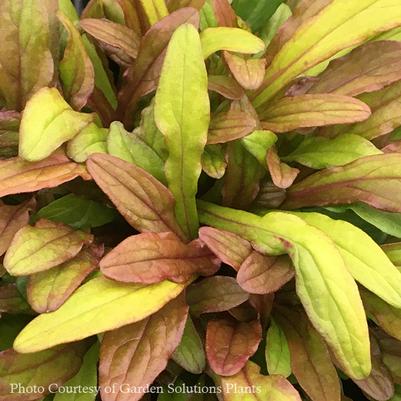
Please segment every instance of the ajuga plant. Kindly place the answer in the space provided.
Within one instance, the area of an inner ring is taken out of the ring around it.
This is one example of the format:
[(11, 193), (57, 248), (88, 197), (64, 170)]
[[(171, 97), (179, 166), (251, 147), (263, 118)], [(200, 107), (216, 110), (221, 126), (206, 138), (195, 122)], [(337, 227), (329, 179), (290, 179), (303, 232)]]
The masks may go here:
[(350, 401), (350, 388), (360, 391), (354, 400), (401, 401), (401, 83), (401, 0), (91, 0), (79, 16), (70, 0), (0, 0), (0, 256), (0, 401), (140, 401)]

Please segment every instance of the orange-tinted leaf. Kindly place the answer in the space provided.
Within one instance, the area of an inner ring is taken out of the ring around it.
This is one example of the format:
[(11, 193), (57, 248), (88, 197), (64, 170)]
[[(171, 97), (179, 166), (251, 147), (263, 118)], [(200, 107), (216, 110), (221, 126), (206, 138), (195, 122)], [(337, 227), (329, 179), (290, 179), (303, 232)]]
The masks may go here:
[(64, 154), (57, 152), (44, 160), (37, 162), (28, 162), (18, 157), (5, 160), (0, 160), (0, 197), (12, 194), (27, 192), (31, 192), (46, 188), (53, 188), (65, 182), (70, 181), (79, 176), (85, 179), (90, 178), (84, 166), (71, 162)]
[(204, 279), (200, 282), (189, 286), (187, 292), (187, 301), (190, 306), (191, 311), (196, 315), (199, 315), (203, 313), (220, 312), (228, 310), (243, 303), (249, 298), (249, 294), (242, 290), (233, 278), (224, 276), (212, 276), (214, 277)]
[(248, 90), (255, 90), (262, 84), (264, 76), (265, 70), (265, 59), (257, 59), (247, 58), (243, 56), (226, 52), (224, 52), (224, 58), (228, 65), (231, 72), (240, 85), (244, 88)]
[(144, 233), (127, 238), (103, 258), (100, 263), (101, 270), (105, 276), (118, 281), (149, 284), (159, 282), (166, 279), (182, 283), (187, 281), (195, 274), (208, 276), (213, 274), (218, 270), (220, 263), (207, 247), (202, 244), (199, 240), (195, 240), (188, 244), (184, 243), (172, 233)]
[(274, 148), (270, 148), (268, 151), (266, 160), (269, 171), (274, 184), (278, 187), (284, 189), (289, 188), (293, 183), (300, 171), (300, 170), (291, 167), (285, 163), (281, 161), (278, 155), (276, 150)]
[[(153, 315), (139, 322), (106, 333), (101, 344), (100, 363), (100, 385), (102, 389), (102, 401), (136, 401), (142, 398), (143, 393), (139, 392), (135, 394), (123, 391), (124, 386), (128, 385), (133, 388), (138, 388), (151, 384), (154, 380), (165, 368), (170, 357), (180, 342), (187, 317), (188, 309), (184, 302), (184, 297), (181, 296), (169, 303)], [(105, 388), (113, 385), (121, 390), (114, 392), (108, 393)]]
[(171, 192), (152, 176), (144, 170), (130, 163), (109, 155), (103, 154), (95, 154), (90, 157), (87, 162), (88, 169), (95, 181), (110, 198), (119, 211), (130, 224), (139, 231), (144, 232), (166, 232), (171, 231), (182, 237), (184, 236), (175, 219), (174, 210), (174, 200)]
[(19, 229), (28, 224), (29, 218), (29, 213), (33, 208), (35, 204), (34, 200), (22, 203), (16, 206), (3, 204), (0, 204), (0, 256), (4, 254), (8, 248), (14, 236)]
[[(10, 314), (17, 313), (15, 314), (26, 313), (30, 313), (30, 307), (23, 298), (17, 288), (15, 284), (6, 284), (4, 285), (0, 285), (0, 313), (6, 313)], [(0, 390), (1, 388), (1, 377), (0, 379)]]
[(339, 124), (347, 124), (367, 120), (371, 113), (369, 107), (359, 100), (348, 96), (344, 96), (329, 94), (308, 94), (290, 97), (285, 97), (273, 103), (264, 110), (261, 115), (262, 127), (265, 129), (280, 133), (290, 131), (301, 128), (315, 127)]
[(170, 12), (172, 12), (184, 7), (191, 7), (196, 9), (199, 10), (201, 9), (205, 2), (205, 0), (166, 0), (166, 3), (168, 8)]
[(222, 75), (209, 75), (208, 80), (208, 86), (209, 90), (216, 92), (220, 94), (226, 98), (232, 100), (239, 100), (244, 95), (244, 91), (239, 85), (233, 78)]
[(290, 259), (286, 256), (280, 256), (276, 257), (263, 255), (257, 252), (253, 251), (242, 263), (237, 276), (237, 281), (242, 288), (246, 291), (253, 294), (265, 294), (275, 292), (294, 277), (295, 272), (292, 266)]
[(244, 137), (255, 130), (257, 123), (254, 118), (249, 114), (241, 111), (231, 110), (227, 112), (221, 113), (213, 117), (210, 124), (207, 143), (210, 144), (223, 143)]
[(82, 231), (76, 231), (70, 227), (61, 223), (57, 223), (43, 219), (38, 221), (34, 227), (30, 226), (26, 226), (20, 229), (14, 237), (10, 245), (4, 258), (4, 266), (11, 275), (22, 276), (46, 270), (58, 265), (76, 256), (83, 246), (83, 245), (92, 241), (93, 237), (89, 234)]
[(59, 308), (79, 286), (88, 275), (97, 267), (98, 261), (98, 257), (89, 249), (81, 252), (74, 258), (60, 265), (45, 271), (31, 275), (28, 283), (27, 290), (28, 302), (35, 311), (39, 313), (44, 313), (53, 311)]
[(221, 378), (222, 387), (223, 389), (224, 401), (257, 401), (261, 400), (266, 401), (301, 401), (300, 396), (293, 386), (286, 379), (279, 375), (265, 376), (260, 374), (260, 367), (254, 363), (249, 361), (243, 369), (234, 376)]
[[(370, 92), (382, 89), (383, 87), (401, 79), (401, 43), (394, 41), (374, 41), (366, 44), (355, 49), (347, 55), (331, 62), (326, 70), (321, 74), (312, 86), (308, 93), (331, 93), (341, 95), (355, 96), (366, 92)], [(376, 56), (380, 53), (380, 57)]]
[(313, 401), (340, 401), (341, 397), (341, 393), (340, 382), (333, 364), (330, 357), (329, 351), (324, 341), (310, 323), (305, 313), (296, 313), (286, 308), (280, 308), (274, 316), (276, 320), (280, 325), (284, 332), (288, 342), (291, 356), (291, 369), (297, 380), (301, 386)]
[(256, 351), (261, 340), (262, 328), (258, 320), (248, 323), (225, 319), (221, 319), (208, 322), (206, 336), (206, 353), (211, 369), (217, 374), (223, 376), (229, 376), (237, 374), (245, 365), (248, 360)]
[(120, 65), (127, 67), (133, 63), (137, 56), (140, 42), (140, 38), (136, 32), (124, 25), (115, 23), (104, 19), (101, 20), (88, 18), (80, 20), (80, 26), (90, 35), (97, 40), (99, 45), (110, 57), (113, 60)]
[(219, 26), (233, 27), (237, 27), (237, 17), (228, 0), (212, 0), (212, 4), (213, 10)]
[[(87, 348), (87, 344), (82, 342), (65, 346), (60, 346), (41, 352), (26, 354), (21, 354), (11, 349), (0, 352), (0, 401), (30, 401), (37, 400), (64, 383), (78, 372), (82, 362), (82, 358)], [(24, 389), (35, 388), (36, 385), (37, 391), (27, 391), (23, 392)], [(12, 385), (20, 386), (20, 392), (17, 387), (11, 388)], [(43, 393), (39, 392), (43, 386)]]
[(228, 264), (236, 270), (238, 270), (242, 264), (251, 253), (252, 249), (251, 244), (237, 235), (230, 232), (209, 227), (201, 227), (199, 231), (199, 237), (217, 257), (219, 257), (222, 262)]

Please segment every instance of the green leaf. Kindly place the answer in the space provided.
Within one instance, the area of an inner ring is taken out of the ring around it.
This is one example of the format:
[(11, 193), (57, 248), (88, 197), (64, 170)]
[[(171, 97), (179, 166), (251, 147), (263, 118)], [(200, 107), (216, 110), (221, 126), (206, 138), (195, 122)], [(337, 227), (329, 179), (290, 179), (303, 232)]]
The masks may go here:
[(206, 360), (203, 343), (198, 333), (190, 316), (188, 316), (182, 338), (180, 343), (172, 355), (172, 359), (186, 370), (194, 374), (201, 374), (205, 368)]
[(121, 159), (133, 163), (147, 171), (160, 181), (164, 183), (166, 180), (164, 170), (164, 160), (135, 132), (134, 133), (130, 133), (124, 129), (123, 125), (119, 122), (113, 122), (110, 127), (109, 134), (107, 138), (107, 147), (108, 153)]
[(315, 7), (308, 10), (309, 3), (301, 3), (295, 13), (285, 24), (270, 46), (269, 56), (272, 60), (266, 72), (264, 83), (254, 100), (254, 105), (259, 108), (263, 105), (289, 83), (293, 79), (309, 69), (336, 54), (340, 51), (360, 44), (376, 34), (401, 25), (401, 9), (397, 0), (367, 0), (350, 3), (345, 8), (343, 0), (334, 0), (330, 2), (323, 1), (316, 3)]
[(2, 67), (0, 71), (0, 97), (7, 109), (21, 111), (30, 97), (41, 88), (50, 85), (53, 81), (55, 69), (53, 58), (49, 43), (53, 35), (57, 39), (57, 32), (52, 30), (50, 23), (51, 4), (44, 1), (20, 0), (2, 1), (0, 5), (0, 24), (5, 41), (0, 51), (0, 63)]
[(239, 28), (221, 27), (214, 28), (208, 28), (201, 32), (200, 38), (201, 39), (203, 55), (205, 59), (217, 51), (225, 50), (245, 54), (255, 54), (264, 50), (265, 46), (264, 42), (256, 36), (245, 30)]
[(292, 372), (291, 367), (291, 358), (287, 340), (283, 331), (272, 317), (269, 328), (266, 334), (266, 342), (265, 355), (268, 371), (270, 375), (280, 375), (286, 377), (290, 376)]
[[(196, 29), (191, 24), (184, 24), (176, 30), (171, 39), (164, 62), (156, 97), (155, 110), (155, 120), (158, 127), (165, 137), (169, 154), (165, 167), (167, 181), (176, 201), (175, 208), (177, 219), (187, 237), (192, 238), (197, 236), (198, 221), (195, 198), (197, 190), (197, 183), (201, 170), (201, 157), (207, 138), (207, 133), (210, 117), (210, 109), (207, 85), (207, 74), (202, 55), (201, 43)], [(190, 100), (196, 98), (196, 103)]]
[(261, 33), (261, 37), (265, 42), (267, 47), (269, 45), (279, 29), (287, 20), (292, 14), (291, 8), (286, 4), (282, 3), (275, 12), (264, 27)]
[(343, 134), (332, 139), (316, 136), (306, 137), (296, 149), (286, 156), (281, 159), (291, 162), (295, 161), (308, 167), (319, 169), (336, 166), (342, 166), (360, 158), (366, 156), (383, 153), (378, 149), (369, 141), (357, 135), (349, 134)]
[(266, 159), (268, 150), (275, 144), (278, 138), (273, 132), (265, 130), (256, 130), (251, 134), (241, 139), (243, 145), (259, 162), (263, 167), (266, 167)]
[(185, 284), (178, 284), (167, 281), (151, 285), (124, 284), (108, 280), (101, 276), (91, 280), (82, 286), (56, 311), (38, 316), (26, 326), (16, 339), (14, 343), (14, 349), (21, 353), (28, 353), (47, 349), (59, 344), (76, 341), (93, 335), (118, 328), (128, 324), (142, 320), (157, 311), (168, 302), (178, 296), (185, 289)]
[(224, 176), (227, 165), (225, 159), (224, 150), (222, 146), (218, 144), (213, 145), (206, 145), (201, 159), (203, 171), (211, 177), (218, 179)]
[(26, 226), (18, 231), (10, 245), (4, 258), (4, 266), (9, 273), (15, 276), (23, 276), (49, 269), (70, 259), (77, 255), (84, 245), (92, 242), (93, 236), (82, 231), (74, 231), (72, 228), (61, 223), (56, 223), (46, 220), (39, 220), (34, 227), (30, 226)]
[(63, 87), (64, 98), (69, 102), (74, 109), (81, 110), (87, 103), (89, 97), (92, 93), (95, 85), (94, 77), (95, 75), (93, 66), (86, 50), (80, 34), (73, 22), (68, 19), (65, 15), (60, 12), (57, 15), (68, 35), (67, 43), (64, 54), (59, 66), (60, 72), (60, 77)]
[(21, 122), (20, 133), (19, 156), (28, 161), (39, 161), (45, 159), (65, 142), (73, 138), (94, 120), (94, 115), (81, 113), (72, 110), (56, 88), (42, 88), (30, 99), (25, 108)]
[(63, 393), (56, 393), (53, 401), (95, 401), (97, 393), (96, 386), (97, 388), (97, 363), (99, 356), (99, 344), (96, 342), (87, 352), (84, 357), (81, 367), (77, 374), (64, 384), (64, 387), (80, 388), (79, 386), (90, 388), (88, 392)]
[(288, 253), (292, 260), (296, 271), (296, 281), (297, 293), (311, 321), (316, 329), (325, 339), (349, 376), (355, 378), (365, 378), (370, 372), (369, 339), (365, 315), (356, 284), (347, 269), (342, 258), (340, 251), (332, 241), (325, 233), (306, 223), (298, 217), (282, 212), (273, 212), (261, 217), (242, 211), (230, 209), (203, 202), (198, 202), (198, 207), (200, 211), (200, 221), (211, 226), (232, 232), (252, 242), (254, 248), (261, 252), (273, 255)]

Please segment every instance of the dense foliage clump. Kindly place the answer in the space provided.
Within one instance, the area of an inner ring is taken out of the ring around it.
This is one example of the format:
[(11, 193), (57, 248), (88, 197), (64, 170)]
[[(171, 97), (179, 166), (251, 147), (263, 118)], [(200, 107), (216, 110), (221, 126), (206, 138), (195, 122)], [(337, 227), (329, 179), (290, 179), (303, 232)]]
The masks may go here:
[(136, 401), (141, 399), (164, 401), (350, 401), (349, 384), (353, 382), (369, 400), (401, 400), (401, 64), (401, 0), (91, 0), (79, 17), (70, 0), (0, 0), (0, 196), (0, 401)]

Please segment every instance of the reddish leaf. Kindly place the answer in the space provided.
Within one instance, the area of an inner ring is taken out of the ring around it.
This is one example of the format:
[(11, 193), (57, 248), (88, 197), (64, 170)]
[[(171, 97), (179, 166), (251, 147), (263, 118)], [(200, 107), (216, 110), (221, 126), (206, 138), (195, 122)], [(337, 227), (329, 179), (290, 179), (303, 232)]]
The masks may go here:
[[(347, 55), (339, 59), (332, 61), (327, 68), (318, 78), (312, 86), (308, 93), (331, 93), (341, 95), (355, 96), (367, 92), (371, 92), (382, 89), (383, 87), (401, 79), (401, 43), (394, 41), (374, 41), (366, 44), (355, 49)], [(380, 57), (376, 56), (380, 53)]]
[(237, 281), (242, 288), (246, 291), (253, 294), (266, 294), (275, 292), (294, 277), (294, 270), (290, 259), (286, 256), (280, 256), (276, 257), (263, 255), (257, 252), (253, 251), (245, 260), (241, 265), (237, 277)]
[(264, 76), (265, 70), (265, 59), (254, 59), (234, 54), (228, 52), (224, 52), (224, 58), (228, 65), (231, 72), (240, 85), (244, 88), (248, 90), (255, 90), (262, 84)]
[(364, 157), (342, 167), (329, 168), (313, 174), (290, 188), (287, 194), (287, 199), (282, 208), (292, 209), (310, 206), (321, 206), (331, 204), (348, 204), (361, 201), (376, 208), (396, 212), (401, 212), (401, 193), (399, 189), (401, 185), (401, 154), (395, 153), (389, 153)]
[(270, 174), (274, 184), (278, 187), (284, 189), (289, 188), (293, 183), (300, 171), (300, 170), (291, 167), (285, 163), (281, 161), (275, 149), (274, 148), (270, 148), (267, 154), (267, 164)]
[(119, 94), (119, 106), (117, 112), (123, 116), (123, 120), (128, 129), (132, 123), (132, 114), (140, 97), (155, 90), (160, 74), (166, 48), (172, 35), (177, 27), (185, 23), (191, 23), (197, 27), (199, 23), (199, 16), (198, 11), (192, 8), (183, 8), (173, 12), (152, 26), (143, 37), (141, 43), (136, 61), (133, 66), (128, 69), (126, 73), (126, 82)]
[(71, 162), (63, 153), (57, 152), (45, 159), (39, 162), (28, 162), (18, 157), (5, 160), (0, 160), (0, 197), (12, 194), (27, 192), (31, 192), (46, 188), (52, 188), (62, 184), (65, 182), (70, 181), (79, 176), (85, 179), (90, 178), (84, 166)]
[(222, 262), (228, 264), (236, 270), (239, 270), (240, 266), (251, 253), (252, 249), (251, 244), (237, 235), (230, 232), (209, 227), (201, 227), (199, 231), (199, 239), (204, 242)]
[(233, 78), (222, 75), (209, 75), (208, 80), (208, 86), (209, 90), (216, 92), (228, 99), (233, 100), (239, 100), (244, 94), (243, 90)]
[(191, 7), (200, 10), (203, 6), (205, 2), (205, 0), (166, 0), (166, 3), (168, 8), (170, 12), (172, 12), (184, 7)]
[[(139, 392), (135, 394), (123, 391), (125, 385), (138, 388), (151, 384), (158, 375), (166, 368), (168, 360), (180, 342), (187, 317), (188, 309), (184, 302), (184, 297), (178, 297), (151, 316), (139, 322), (106, 333), (101, 344), (100, 363), (99, 371), (102, 401), (136, 401), (142, 398), (143, 393)], [(105, 389), (112, 385), (121, 390), (109, 393)]]
[(341, 393), (340, 382), (333, 364), (326, 344), (310, 323), (307, 317), (304, 313), (295, 313), (288, 309), (280, 308), (274, 316), (276, 320), (284, 331), (289, 345), (291, 357), (291, 365), (292, 371), (301, 386), (313, 401), (340, 401), (341, 397)]
[(233, 27), (237, 27), (237, 17), (228, 0), (212, 0), (212, 4), (213, 10), (217, 20), (219, 26)]
[[(0, 285), (0, 313), (7, 313), (11, 314), (15, 313), (17, 314), (26, 313), (30, 313), (30, 308), (29, 306), (22, 297), (15, 284), (7, 284), (5, 285)], [(0, 395), (1, 393), (1, 377), (0, 379)], [(0, 397), (1, 400), (1, 394)]]
[(196, 316), (204, 313), (219, 312), (226, 311), (239, 305), (246, 301), (250, 296), (240, 288), (235, 279), (224, 276), (215, 276), (213, 277), (204, 279), (198, 283), (189, 286), (187, 292), (187, 301), (190, 306), (191, 310)]
[(171, 192), (152, 176), (144, 170), (130, 163), (106, 154), (95, 154), (90, 157), (87, 162), (88, 169), (95, 181), (110, 198), (119, 211), (130, 224), (139, 231), (144, 232), (165, 232), (172, 231), (182, 238), (183, 234), (175, 219), (174, 210), (174, 200)]
[(71, 295), (80, 285), (84, 280), (97, 266), (99, 258), (92, 249), (81, 251), (75, 258), (49, 270), (31, 275), (28, 282), (27, 291), (28, 302), (35, 311), (39, 313), (44, 313), (53, 311), (59, 308)]
[(29, 220), (29, 211), (31, 211), (35, 205), (35, 201), (33, 199), (29, 201), (22, 203), (19, 205), (15, 206), (3, 204), (0, 204), (0, 256), (4, 254), (8, 248), (14, 236), (18, 230), (28, 224)]
[(218, 114), (211, 120), (209, 128), (207, 143), (212, 144), (223, 143), (244, 137), (256, 129), (257, 123), (253, 116), (245, 112), (234, 110), (230, 110), (230, 111)]
[(231, 320), (222, 319), (208, 322), (206, 336), (206, 353), (211, 369), (217, 374), (223, 376), (229, 376), (237, 374), (245, 365), (248, 360), (256, 351), (261, 340), (262, 330), (260, 323), (256, 320), (249, 323), (242, 323)]
[(201, 244), (199, 240), (195, 240), (188, 244), (183, 243), (172, 233), (146, 233), (129, 237), (121, 243), (102, 259), (100, 263), (101, 270), (105, 276), (118, 281), (149, 284), (159, 282), (167, 279), (181, 283), (188, 281), (194, 274), (198, 274), (207, 276), (213, 274), (218, 270), (220, 263), (214, 256), (209, 249)]

